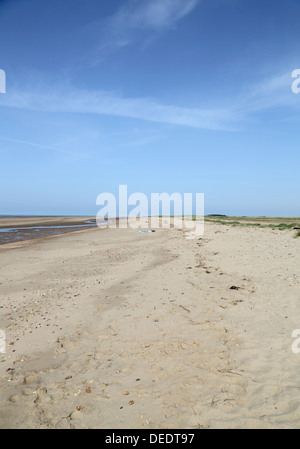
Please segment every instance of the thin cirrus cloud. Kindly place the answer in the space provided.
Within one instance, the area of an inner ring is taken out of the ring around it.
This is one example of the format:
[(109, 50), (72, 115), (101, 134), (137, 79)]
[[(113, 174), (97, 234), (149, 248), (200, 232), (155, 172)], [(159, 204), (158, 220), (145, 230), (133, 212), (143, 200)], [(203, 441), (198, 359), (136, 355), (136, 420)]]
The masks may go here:
[(99, 59), (123, 47), (133, 44), (138, 40), (143, 42), (143, 38), (146, 39), (153, 38), (166, 29), (174, 28), (177, 22), (182, 19), (194, 10), (200, 0), (136, 0), (128, 2), (115, 13), (104, 21), (92, 23), (93, 27), (98, 35), (99, 40), (96, 51)]
[(139, 0), (138, 7), (134, 7), (137, 3), (135, 2), (125, 8), (118, 11), (112, 19), (112, 23), (115, 23), (123, 28), (132, 29), (144, 28), (155, 29), (168, 28), (174, 25), (179, 20), (187, 15), (195, 8), (199, 1), (199, 0), (145, 0), (140, 2)]
[(275, 108), (287, 107), (298, 110), (300, 105), (297, 96), (291, 92), (291, 74), (287, 73), (282, 75), (273, 76), (256, 84), (249, 85), (247, 89), (233, 98), (223, 101), (222, 107), (218, 108), (194, 108), (178, 106), (171, 104), (163, 104), (156, 100), (145, 98), (129, 98), (123, 97), (113, 92), (83, 90), (66, 87), (41, 89), (37, 88), (29, 90), (15, 90), (1, 97), (0, 106), (17, 108), (27, 110), (60, 113), (69, 113), (103, 115), (136, 119), (201, 129), (230, 131), (239, 129), (244, 126), (261, 112)]
[(4, 137), (0, 137), (0, 140), (5, 142), (26, 145), (42, 150), (49, 150), (52, 152), (60, 153), (68, 155), (76, 155), (77, 157), (81, 153), (77, 153), (60, 148), (55, 147), (35, 142), (24, 140), (8, 138)]
[[(39, 89), (24, 91), (15, 91), (1, 99), (0, 106), (18, 108), (18, 109), (56, 113), (74, 113), (103, 115), (138, 119), (168, 124), (215, 130), (225, 130), (232, 129), (234, 123), (237, 118), (231, 108), (213, 109), (209, 109), (193, 108), (162, 104), (154, 100), (146, 98), (125, 98), (118, 95), (113, 92), (76, 90), (68, 87), (64, 89)], [(240, 120), (240, 114), (238, 120)]]
[(290, 72), (285, 72), (285, 73), (273, 75), (253, 85), (249, 91), (249, 92), (244, 95), (241, 101), (247, 105), (248, 112), (253, 112), (271, 108), (284, 107), (298, 107), (299, 102), (297, 101), (292, 91), (292, 77)]

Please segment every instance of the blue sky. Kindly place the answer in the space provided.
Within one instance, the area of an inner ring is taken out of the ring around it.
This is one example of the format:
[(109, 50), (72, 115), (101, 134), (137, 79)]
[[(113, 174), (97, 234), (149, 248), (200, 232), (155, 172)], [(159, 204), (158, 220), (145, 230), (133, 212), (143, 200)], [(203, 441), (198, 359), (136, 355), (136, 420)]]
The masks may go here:
[(300, 67), (299, 0), (141, 0), (51, 0), (0, 0), (0, 68), (6, 73), (6, 93), (0, 95), (0, 154), (1, 166), (0, 189), (0, 214), (95, 215), (100, 207), (95, 204), (98, 193), (107, 192), (117, 194), (119, 185), (127, 183), (128, 193), (141, 192), (149, 195), (153, 192), (205, 193), (205, 213), (234, 215), (299, 216), (299, 178), (300, 96), (292, 92), (292, 71)]

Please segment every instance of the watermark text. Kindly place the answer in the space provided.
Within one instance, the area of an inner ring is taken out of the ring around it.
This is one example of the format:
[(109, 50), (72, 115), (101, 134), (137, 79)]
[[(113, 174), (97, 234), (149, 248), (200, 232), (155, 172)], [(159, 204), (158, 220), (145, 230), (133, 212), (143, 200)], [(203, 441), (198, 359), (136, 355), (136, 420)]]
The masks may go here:
[(292, 78), (297, 78), (293, 81), (292, 86), (292, 92), (296, 94), (299, 94), (300, 92), (300, 69), (295, 69), (292, 73)]
[(0, 354), (2, 353), (6, 353), (6, 335), (4, 330), (0, 329)]
[(295, 338), (294, 342), (292, 344), (291, 348), (293, 353), (296, 354), (300, 353), (300, 329), (294, 329), (292, 333), (292, 338)]
[(0, 69), (0, 94), (2, 94), (6, 93), (6, 75), (4, 70)]
[[(181, 194), (176, 192), (171, 194), (165, 193), (151, 193), (150, 197), (141, 192), (136, 192), (128, 196), (127, 189), (127, 185), (119, 185), (118, 198), (112, 193), (106, 192), (99, 194), (96, 200), (96, 204), (101, 207), (97, 215), (96, 220), (99, 227), (103, 227), (103, 219), (107, 220), (107, 226), (113, 228), (125, 228), (130, 227), (135, 229), (140, 228), (169, 228), (173, 227), (177, 228), (181, 228), (186, 232), (185, 237), (189, 239), (203, 236), (204, 230), (204, 193), (187, 193)], [(118, 227), (116, 221), (111, 219), (118, 217)]]

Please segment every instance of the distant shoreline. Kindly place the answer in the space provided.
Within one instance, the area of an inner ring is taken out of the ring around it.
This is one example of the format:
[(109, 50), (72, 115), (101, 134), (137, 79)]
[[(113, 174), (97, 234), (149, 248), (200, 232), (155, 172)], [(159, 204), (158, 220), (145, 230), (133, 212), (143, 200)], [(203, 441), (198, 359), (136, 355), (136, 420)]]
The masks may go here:
[[(0, 225), (0, 245), (41, 238), (69, 233), (76, 231), (91, 229), (94, 229), (98, 227), (95, 217), (82, 217), (81, 221), (78, 217), (70, 217), (46, 216), (48, 217), (36, 216), (32, 217), (26, 216), (18, 217), (2, 217)], [(103, 225), (105, 224), (105, 220), (103, 220)]]

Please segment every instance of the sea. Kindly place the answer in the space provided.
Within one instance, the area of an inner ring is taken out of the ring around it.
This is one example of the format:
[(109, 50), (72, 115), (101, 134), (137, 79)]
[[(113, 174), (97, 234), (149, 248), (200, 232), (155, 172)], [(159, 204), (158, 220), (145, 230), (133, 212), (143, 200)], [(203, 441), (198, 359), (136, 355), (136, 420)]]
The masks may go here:
[[(7, 227), (1, 227), (1, 219), (19, 219), (24, 217), (18, 216), (11, 217), (7, 216), (0, 216), (0, 245), (4, 244), (17, 242), (51, 236), (63, 234), (85, 229), (106, 226), (112, 220), (103, 220), (103, 223), (96, 222), (96, 219), (91, 219), (85, 220), (78, 216), (78, 223), (74, 224), (60, 224), (58, 216), (57, 224), (55, 223), (47, 225), (40, 224), (36, 225), (23, 225)], [(31, 217), (26, 216), (27, 219)], [(33, 219), (38, 217), (32, 217)]]

